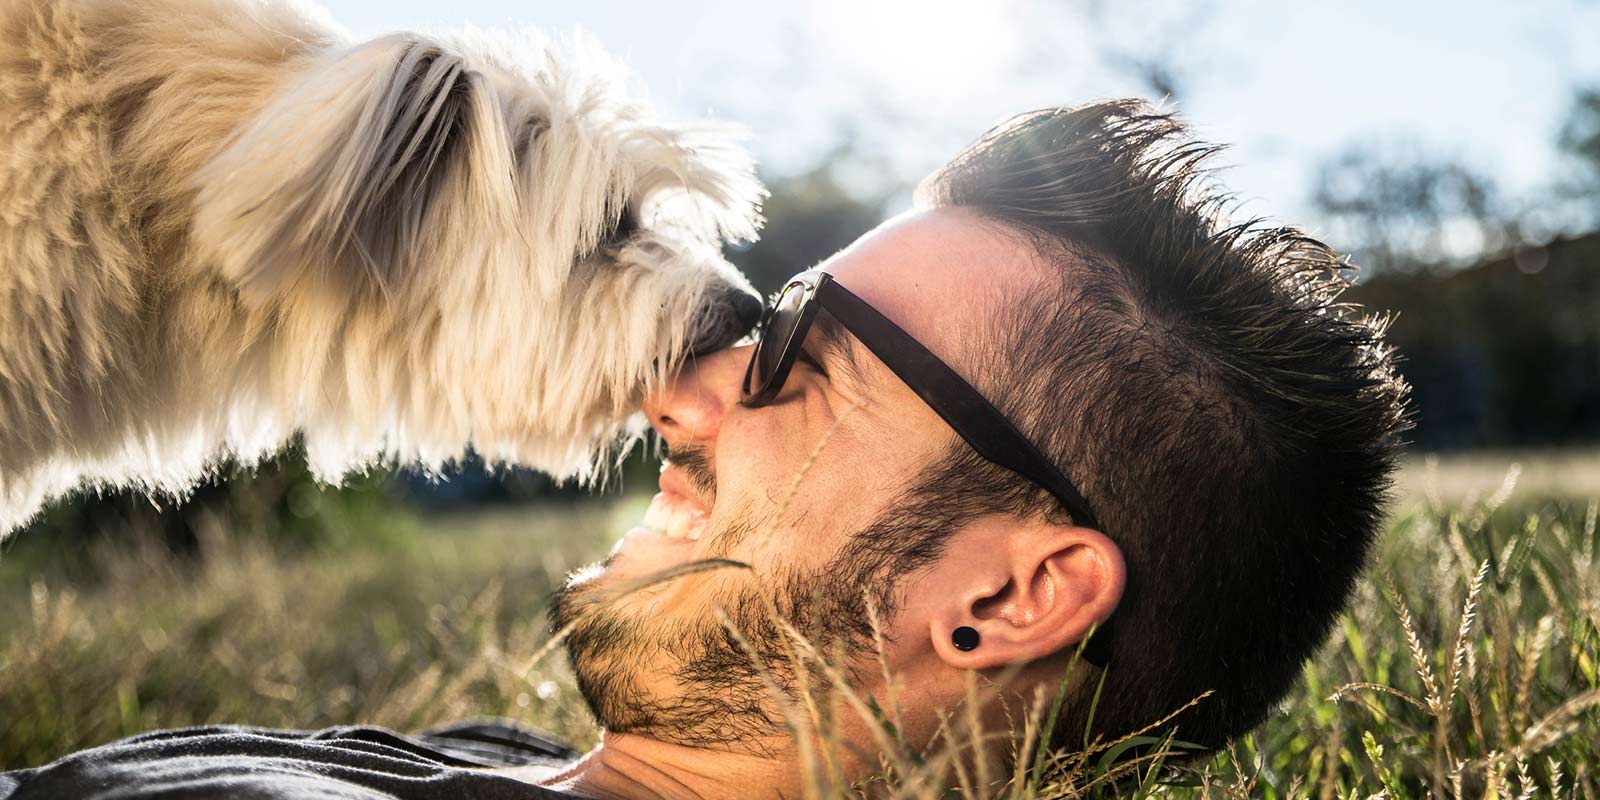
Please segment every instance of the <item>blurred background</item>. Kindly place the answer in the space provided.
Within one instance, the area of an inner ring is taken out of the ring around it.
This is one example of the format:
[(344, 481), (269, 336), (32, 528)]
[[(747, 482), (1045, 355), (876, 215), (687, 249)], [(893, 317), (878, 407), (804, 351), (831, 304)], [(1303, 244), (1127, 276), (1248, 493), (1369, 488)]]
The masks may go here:
[[(762, 240), (729, 254), (765, 292), (908, 205), (914, 183), (986, 128), (1018, 110), (1136, 94), (1176, 107), (1206, 140), (1229, 143), (1218, 178), (1238, 195), (1240, 213), (1301, 226), (1351, 255), (1361, 274), (1348, 298), (1394, 315), (1391, 333), (1415, 392), (1416, 426), (1401, 492), (1441, 515), (1493, 498), (1513, 465), (1521, 477), (1518, 512), (1580, 530), (1600, 484), (1600, 2), (1576, 0), (1287, 3), (1234, 0), (958, 3), (954, 0), (825, 0), (791, 3), (450, 0), (329, 0), (328, 14), (359, 38), (398, 29), (533, 26), (558, 37), (582, 29), (631, 66), (664, 117), (730, 119), (746, 124), (771, 193)], [(304, 727), (360, 720), (413, 728), (456, 715), (512, 714), (581, 741), (593, 735), (557, 658), (524, 665), (541, 640), (544, 597), (567, 570), (601, 556), (654, 489), (653, 454), (638, 453), (618, 482), (599, 493), (469, 461), (441, 477), (378, 468), (337, 489), (315, 485), (293, 449), (254, 469), (229, 468), (180, 506), (122, 494), (89, 494), (55, 504), (35, 525), (0, 547), (0, 718), (13, 726), (0, 744), (0, 766), (15, 766), (149, 727), (224, 721)]]

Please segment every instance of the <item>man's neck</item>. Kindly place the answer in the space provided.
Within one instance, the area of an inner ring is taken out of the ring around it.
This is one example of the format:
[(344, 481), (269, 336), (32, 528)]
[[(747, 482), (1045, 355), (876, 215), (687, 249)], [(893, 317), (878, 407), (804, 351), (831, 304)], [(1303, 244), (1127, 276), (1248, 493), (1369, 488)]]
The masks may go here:
[(542, 786), (600, 800), (647, 798), (726, 798), (797, 797), (801, 794), (797, 767), (786, 745), (771, 756), (679, 745), (634, 735), (608, 734), (597, 747), (564, 771), (538, 779)]

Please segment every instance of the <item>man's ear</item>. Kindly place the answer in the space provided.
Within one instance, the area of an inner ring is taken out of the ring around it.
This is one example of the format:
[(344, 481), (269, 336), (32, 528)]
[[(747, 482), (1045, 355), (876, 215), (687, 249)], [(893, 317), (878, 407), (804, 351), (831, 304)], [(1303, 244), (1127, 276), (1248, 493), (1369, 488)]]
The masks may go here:
[(324, 55), (291, 78), (268, 105), (246, 121), (208, 163), (197, 171), (193, 241), (249, 303), (260, 305), (306, 282), (358, 297), (382, 297), (400, 288), (432, 262), (451, 263), (448, 241), (461, 228), (481, 230), (484, 222), (509, 227), (515, 212), (513, 156), (496, 97), (484, 78), (442, 44), (411, 35), (393, 35)]
[[(990, 518), (973, 523), (955, 534), (945, 554), (925, 581), (919, 581), (919, 604), (925, 604), (932, 646), (939, 658), (953, 668), (978, 670), (1032, 662), (1073, 647), (1112, 614), (1121, 598), (1126, 576), (1122, 552), (1109, 538), (1094, 529)], [(978, 631), (978, 645), (969, 650), (957, 649), (952, 638), (956, 629), (965, 626)]]

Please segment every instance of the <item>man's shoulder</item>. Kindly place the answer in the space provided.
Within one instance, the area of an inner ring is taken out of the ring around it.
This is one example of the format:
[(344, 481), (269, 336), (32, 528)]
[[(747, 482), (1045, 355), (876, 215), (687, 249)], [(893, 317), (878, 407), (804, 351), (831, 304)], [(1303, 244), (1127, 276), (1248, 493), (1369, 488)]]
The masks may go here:
[(152, 732), (74, 753), (44, 766), (0, 774), (0, 800), (67, 797), (168, 798), (207, 798), (220, 796), (269, 799), (355, 797), (377, 800), (431, 800), (467, 796), (486, 799), (572, 798), (485, 768), (560, 763), (577, 754), (550, 738), (509, 723), (485, 720), (453, 725), (410, 737), (383, 728), (348, 726), (309, 731), (217, 726)]

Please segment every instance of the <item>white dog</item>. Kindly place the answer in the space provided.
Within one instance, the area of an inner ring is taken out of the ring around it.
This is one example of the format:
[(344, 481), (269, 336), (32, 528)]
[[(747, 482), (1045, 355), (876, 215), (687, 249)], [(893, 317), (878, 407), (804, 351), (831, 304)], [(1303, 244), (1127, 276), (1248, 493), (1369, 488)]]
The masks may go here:
[(755, 237), (762, 191), (734, 130), (710, 123), (666, 125), (630, 96), (615, 64), (583, 42), (559, 49), (535, 34), (394, 35), (353, 44), (315, 11), (279, 0), (0, 0), (0, 538), (30, 518), (46, 499), (82, 485), (128, 485), (179, 497), (224, 456), (254, 463), (301, 430), (313, 469), (330, 482), (380, 457), (437, 467), (472, 447), (488, 460), (532, 466), (563, 477), (596, 475), (633, 429), (640, 394), (693, 352), (725, 346), (753, 325), (762, 305), (719, 251), (725, 241)]

